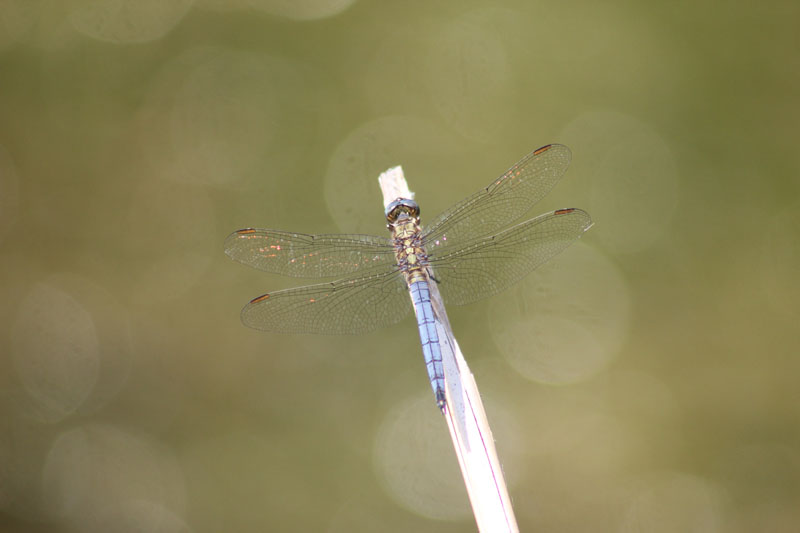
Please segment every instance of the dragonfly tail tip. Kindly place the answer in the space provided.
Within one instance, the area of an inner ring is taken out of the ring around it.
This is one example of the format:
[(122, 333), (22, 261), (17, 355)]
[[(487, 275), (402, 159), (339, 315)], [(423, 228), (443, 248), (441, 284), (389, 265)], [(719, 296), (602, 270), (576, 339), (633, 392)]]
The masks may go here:
[(444, 415), (447, 404), (445, 397), (444, 392), (440, 390), (436, 391), (436, 401), (437, 405), (442, 412)]

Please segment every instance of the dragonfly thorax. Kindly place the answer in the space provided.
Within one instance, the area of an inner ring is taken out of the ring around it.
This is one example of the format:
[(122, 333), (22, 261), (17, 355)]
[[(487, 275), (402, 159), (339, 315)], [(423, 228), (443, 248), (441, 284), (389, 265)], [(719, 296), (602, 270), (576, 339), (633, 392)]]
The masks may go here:
[(390, 203), (386, 208), (387, 226), (392, 235), (398, 267), (405, 275), (408, 284), (425, 279), (422, 271), (427, 265), (427, 257), (423, 247), (419, 217), (419, 207), (417, 203), (409, 199), (401, 198)]

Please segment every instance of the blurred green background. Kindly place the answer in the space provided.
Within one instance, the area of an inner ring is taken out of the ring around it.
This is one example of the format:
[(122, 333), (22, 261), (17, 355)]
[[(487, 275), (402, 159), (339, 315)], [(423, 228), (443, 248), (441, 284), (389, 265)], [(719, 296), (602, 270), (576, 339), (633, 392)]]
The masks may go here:
[(451, 323), (482, 391), (522, 531), (789, 532), (800, 528), (800, 398), (797, 329), (800, 317), (800, 57), (799, 2), (589, 2), (277, 0), (70, 1), (6, 0), (0, 3), (0, 523), (2, 531), (327, 531), (471, 531), (475, 528), (445, 425), (431, 397), (413, 320), (361, 337), (278, 336), (249, 330), (238, 321), (241, 305), (264, 292), (304, 283), (258, 272), (230, 261), (221, 250), (226, 234), (243, 227), (268, 227), (313, 233), (385, 232), (377, 174), (401, 163), (427, 219), (486, 184), (529, 151), (552, 141), (570, 145), (574, 162), (562, 182), (532, 213), (573, 205), (590, 211), (596, 224), (578, 243), (513, 289), (479, 304), (449, 310)]

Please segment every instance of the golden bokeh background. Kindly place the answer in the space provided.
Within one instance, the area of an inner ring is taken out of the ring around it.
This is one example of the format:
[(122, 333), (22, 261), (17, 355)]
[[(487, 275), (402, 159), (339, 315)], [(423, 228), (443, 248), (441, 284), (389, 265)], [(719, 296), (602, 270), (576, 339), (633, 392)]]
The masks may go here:
[(800, 526), (800, 142), (800, 3), (776, 0), (758, 4), (609, 2), (282, 0), (3, 0), (0, 11), (0, 530), (11, 532), (473, 531), (475, 527), (444, 423), (431, 397), (413, 320), (360, 337), (280, 336), (249, 330), (239, 322), (238, 311), (251, 297), (304, 282), (261, 273), (230, 261), (221, 250), (226, 234), (243, 227), (269, 227), (309, 233), (385, 232), (377, 174), (401, 163), (427, 219), (480, 188), (532, 149), (555, 141), (571, 147), (574, 161), (562, 182), (532, 213), (573, 206), (589, 210), (596, 224), (581, 241), (504, 294), (448, 313), (484, 397), (522, 531), (703, 532), (797, 531)]

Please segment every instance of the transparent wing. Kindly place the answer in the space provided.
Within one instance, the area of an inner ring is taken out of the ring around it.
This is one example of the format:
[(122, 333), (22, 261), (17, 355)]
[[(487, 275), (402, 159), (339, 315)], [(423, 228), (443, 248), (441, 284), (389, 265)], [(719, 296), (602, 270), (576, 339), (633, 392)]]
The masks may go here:
[(284, 290), (264, 295), (254, 299), (244, 307), (241, 313), (242, 322), (251, 328), (281, 333), (336, 334), (359, 334), (396, 323), (406, 316), (412, 306), (403, 275), (396, 269), (341, 280), (329, 283), (318, 284)]
[(265, 229), (243, 229), (229, 235), (224, 242), (225, 251), (232, 259), (260, 270), (295, 277), (329, 277), (342, 276), (361, 270), (381, 266), (388, 267), (396, 262), (391, 242), (388, 238), (366, 235), (310, 235)]
[(538, 149), (529, 154), (486, 187), (455, 205), (440, 215), (425, 228), (424, 240), (428, 253), (432, 253), (439, 248), (443, 250), (460, 248), (462, 243), (480, 236), (489, 235), (506, 226), (523, 215), (551, 190), (565, 172), (571, 159), (571, 153), (567, 147), (559, 144), (551, 144)]
[(459, 250), (441, 255), (430, 255), (429, 260), (440, 291), (445, 302), (457, 305), (469, 303), (495, 294), (505, 289), (566, 248), (592, 225), (591, 217), (584, 211), (572, 208), (558, 210), (526, 221), (493, 236), (475, 239), (463, 245)]

